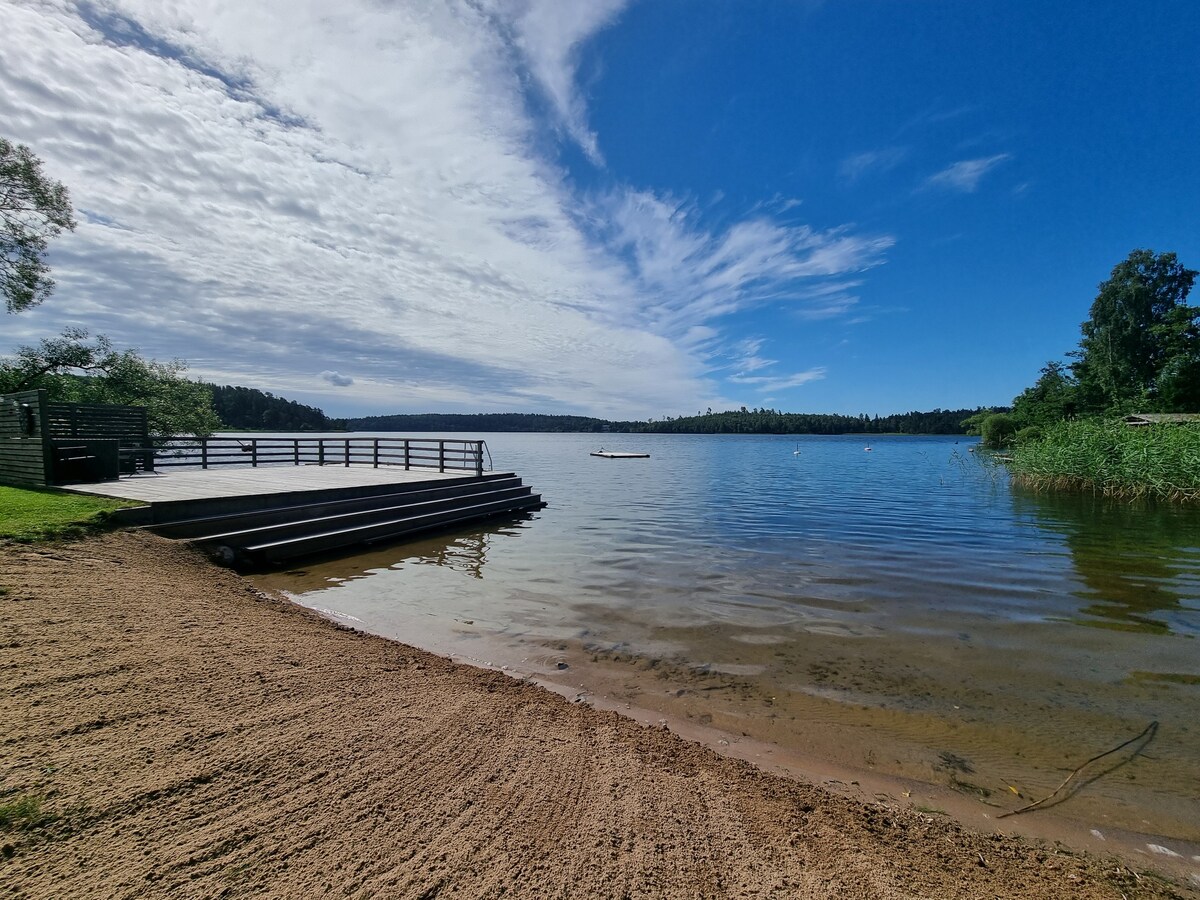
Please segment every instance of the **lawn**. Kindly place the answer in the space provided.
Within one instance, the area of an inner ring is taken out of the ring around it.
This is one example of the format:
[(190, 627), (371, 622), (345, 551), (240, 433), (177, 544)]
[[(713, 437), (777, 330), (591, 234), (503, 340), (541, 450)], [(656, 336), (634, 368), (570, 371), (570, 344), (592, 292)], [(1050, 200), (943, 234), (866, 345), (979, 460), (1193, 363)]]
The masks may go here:
[(45, 489), (28, 489), (0, 486), (0, 539), (31, 541), (79, 535), (88, 531), (106, 527), (110, 513), (117, 509), (135, 504), (125, 501), (80, 495)]

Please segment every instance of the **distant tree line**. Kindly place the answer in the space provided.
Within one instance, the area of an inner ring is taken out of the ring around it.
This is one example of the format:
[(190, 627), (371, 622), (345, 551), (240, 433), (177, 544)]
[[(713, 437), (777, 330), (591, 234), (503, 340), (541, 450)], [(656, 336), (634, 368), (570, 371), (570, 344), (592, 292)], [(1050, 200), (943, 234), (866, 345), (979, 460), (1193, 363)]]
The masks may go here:
[(613, 423), (598, 418), (564, 415), (513, 413), (475, 414), (444, 414), (430, 413), (374, 416), (348, 419), (348, 428), (353, 431), (416, 432), (453, 432), (468, 431), (484, 433), (511, 432), (543, 432), (554, 433), (577, 432), (603, 432), (608, 425), (614, 431)]
[(592, 433), (615, 432), (709, 434), (841, 434), (849, 433), (964, 434), (963, 420), (978, 413), (980, 409), (936, 410), (929, 412), (911, 412), (886, 416), (790, 413), (769, 409), (742, 409), (647, 421), (608, 420), (578, 416), (514, 413), (488, 414), (427, 414), (376, 416), (350, 419), (347, 424), (352, 431), (436, 432), (577, 432)]
[(963, 420), (976, 413), (978, 409), (915, 411), (884, 416), (799, 413), (787, 413), (772, 409), (749, 409), (743, 407), (737, 410), (707, 413), (676, 418), (668, 417), (661, 421), (621, 423), (630, 427), (621, 429), (646, 433), (733, 434), (812, 434), (831, 435), (853, 433), (884, 434), (964, 434)]
[(232, 429), (274, 431), (322, 431), (345, 430), (346, 420), (331, 419), (320, 409), (282, 398), (261, 390), (238, 386), (205, 384), (212, 394), (212, 406), (223, 427)]

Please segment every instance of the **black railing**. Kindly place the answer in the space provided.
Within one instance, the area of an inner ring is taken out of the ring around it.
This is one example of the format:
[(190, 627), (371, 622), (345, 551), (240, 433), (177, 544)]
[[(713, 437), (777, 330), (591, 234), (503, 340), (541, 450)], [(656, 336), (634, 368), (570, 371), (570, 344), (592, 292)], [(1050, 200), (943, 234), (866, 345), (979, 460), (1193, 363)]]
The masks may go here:
[(406, 469), (429, 468), (440, 472), (466, 470), (482, 476), (484, 470), (484, 456), (488, 453), (485, 441), (363, 437), (241, 438), (218, 436), (205, 438), (178, 437), (162, 442), (155, 452), (155, 466), (160, 467), (197, 467), (205, 469), (216, 466), (314, 465), (329, 466), (369, 465), (373, 467), (398, 466)]

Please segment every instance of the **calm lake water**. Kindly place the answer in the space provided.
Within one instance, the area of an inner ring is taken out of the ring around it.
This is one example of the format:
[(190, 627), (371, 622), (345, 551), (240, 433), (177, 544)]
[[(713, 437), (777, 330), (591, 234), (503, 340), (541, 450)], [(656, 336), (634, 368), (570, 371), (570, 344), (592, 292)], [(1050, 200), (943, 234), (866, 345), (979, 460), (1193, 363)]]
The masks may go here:
[[(1087, 497), (1038, 495), (1010, 486), (1005, 472), (970, 454), (973, 438), (844, 436), (486, 435), (497, 470), (518, 472), (550, 505), (540, 513), (255, 577), (260, 584), (365, 629), (470, 660), (553, 678), (591, 693), (882, 772), (953, 787), (1000, 811), (1049, 794), (1076, 765), (1159, 722), (1143, 752), (1115, 754), (1055, 812), (1091, 823), (1198, 841), (1200, 827), (1200, 510), (1171, 507), (1131, 507)], [(650, 459), (608, 460), (587, 455), (599, 447), (651, 452)]]

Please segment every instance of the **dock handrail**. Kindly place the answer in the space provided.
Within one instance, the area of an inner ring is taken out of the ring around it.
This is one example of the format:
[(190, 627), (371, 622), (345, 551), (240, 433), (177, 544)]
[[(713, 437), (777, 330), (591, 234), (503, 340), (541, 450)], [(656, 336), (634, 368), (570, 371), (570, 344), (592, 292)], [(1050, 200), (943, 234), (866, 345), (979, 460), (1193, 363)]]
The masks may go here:
[(257, 466), (272, 465), (400, 466), (406, 469), (431, 468), (440, 471), (471, 471), (482, 477), (485, 453), (490, 464), (490, 456), (485, 441), (412, 438), (370, 437), (240, 437), (219, 435), (210, 437), (173, 437), (160, 442), (155, 449), (155, 466), (206, 468), (224, 465)]

